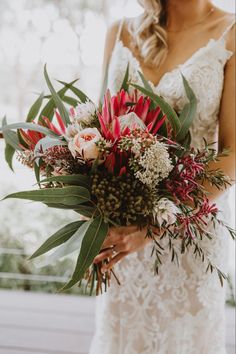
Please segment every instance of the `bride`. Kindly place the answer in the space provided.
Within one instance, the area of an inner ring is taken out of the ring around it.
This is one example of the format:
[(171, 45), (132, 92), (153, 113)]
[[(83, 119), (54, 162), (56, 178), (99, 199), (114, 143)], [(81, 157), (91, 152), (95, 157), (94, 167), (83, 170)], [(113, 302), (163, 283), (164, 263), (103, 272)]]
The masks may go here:
[[(137, 71), (141, 71), (150, 82), (155, 92), (163, 97), (178, 111), (182, 109), (186, 101), (181, 76), (182, 72), (195, 92), (198, 100), (197, 114), (191, 129), (192, 145), (201, 148), (203, 144), (203, 137), (209, 142), (216, 142), (219, 150), (225, 147), (230, 148), (230, 154), (212, 165), (213, 169), (220, 168), (233, 179), (234, 171), (235, 108), (234, 103), (235, 91), (234, 22), (234, 16), (219, 9), (207, 0), (139, 0), (144, 10), (143, 14), (137, 18), (125, 20), (113, 26), (108, 33), (105, 51), (104, 68), (108, 67), (108, 86), (113, 94), (119, 90), (129, 62), (131, 81), (141, 83)], [(158, 275), (153, 274), (153, 261), (150, 256), (152, 245), (145, 237), (145, 230), (139, 231), (134, 226), (111, 229), (103, 247), (113, 250), (103, 251), (93, 261), (98, 262), (106, 258), (110, 260), (103, 272), (114, 266), (122, 285), (118, 286), (115, 281), (107, 293), (97, 298), (96, 331), (89, 354), (226, 354), (225, 343), (225, 326), (224, 317), (225, 287), (221, 287), (217, 275), (206, 273), (206, 265), (193, 257), (192, 253), (179, 256), (179, 266), (172, 263), (167, 253)], [(214, 241), (203, 240), (202, 244), (214, 263), (227, 273), (228, 238), (219, 226), (215, 232)], [(223, 193), (206, 184), (212, 201), (216, 201), (225, 219), (229, 216), (228, 191)]]

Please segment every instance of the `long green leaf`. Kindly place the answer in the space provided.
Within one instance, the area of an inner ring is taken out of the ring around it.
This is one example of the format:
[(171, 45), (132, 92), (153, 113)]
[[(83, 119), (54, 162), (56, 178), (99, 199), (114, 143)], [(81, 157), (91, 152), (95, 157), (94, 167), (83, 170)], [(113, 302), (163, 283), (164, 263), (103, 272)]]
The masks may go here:
[(13, 193), (5, 197), (4, 199), (14, 198), (17, 199), (24, 199), (28, 200), (54, 204), (57, 203), (67, 205), (75, 205), (80, 204), (86, 202), (90, 200), (90, 194), (87, 189), (83, 187), (71, 186), (72, 187), (56, 188), (52, 188), (28, 191)]
[[(59, 98), (63, 99), (61, 100), (64, 102), (70, 105), (71, 106), (76, 107), (80, 102), (79, 100), (75, 99), (76, 98), (69, 96), (65, 95)], [(52, 95), (47, 95), (45, 96), (44, 97), (44, 98), (49, 99), (53, 98), (52, 97)]]
[(87, 101), (91, 101), (87, 95), (79, 89), (73, 85), (67, 83), (63, 81), (58, 80), (56, 80), (60, 83), (71, 90), (76, 96), (77, 97), (78, 97), (81, 102), (84, 103)]
[(69, 289), (77, 283), (83, 278), (85, 271), (89, 268), (97, 254), (98, 254), (107, 235), (108, 231), (108, 224), (106, 224), (101, 216), (95, 218), (88, 229), (83, 239), (80, 252), (78, 258), (74, 273), (73, 272), (72, 279), (61, 289), (64, 291)]
[(39, 132), (49, 136), (58, 137), (58, 135), (51, 130), (47, 128), (37, 124), (31, 123), (25, 123), (21, 122), (23, 123), (16, 123), (2, 126), (3, 135), (6, 131), (10, 131), (13, 129), (26, 129)]
[(15, 153), (16, 150), (10, 145), (6, 143), (5, 150), (5, 159), (9, 166), (12, 171), (13, 171), (13, 157)]
[[(54, 110), (56, 107), (54, 100), (51, 98), (47, 103), (42, 110), (39, 115), (39, 121), (43, 123), (42, 118), (44, 116), (48, 118), (51, 121), (54, 115)], [(62, 99), (67, 91), (69, 90), (70, 86), (74, 84), (74, 83), (78, 81), (77, 79), (75, 80), (74, 80), (65, 87), (64, 87), (57, 92), (58, 96)]]
[(47, 239), (33, 254), (29, 259), (33, 259), (42, 255), (48, 252), (54, 248), (59, 246), (68, 241), (75, 233), (85, 221), (76, 221), (65, 226), (59, 230)]
[(50, 204), (52, 203), (43, 203), (46, 205), (50, 208), (65, 210), (72, 210), (81, 215), (87, 217), (91, 218), (91, 217), (100, 215), (99, 214), (98, 208), (97, 210), (95, 206), (88, 206), (83, 204), (77, 205), (66, 205), (57, 203)]
[(86, 188), (89, 188), (90, 186), (90, 180), (88, 176), (87, 176), (79, 174), (75, 175), (57, 176), (50, 177), (42, 180), (41, 183), (45, 183), (56, 182), (62, 183), (70, 185), (77, 185), (82, 186)]
[(75, 210), (79, 207), (78, 203), (77, 205), (65, 205), (65, 204), (45, 202), (44, 204), (46, 205), (50, 208), (57, 209), (70, 210), (77, 211)]
[(39, 159), (38, 163), (34, 162), (34, 169), (35, 177), (37, 181), (39, 188), (40, 186), (40, 163), (41, 159)]
[(45, 64), (44, 70), (44, 74), (46, 82), (51, 93), (55, 104), (58, 109), (63, 120), (66, 125), (68, 125), (70, 124), (70, 120), (69, 115), (59, 95), (58, 95), (51, 82), (47, 72), (47, 68)]
[(167, 118), (171, 125), (174, 132), (177, 133), (181, 127), (178, 115), (177, 114), (168, 103), (161, 98), (161, 97), (139, 85), (135, 84), (131, 84), (131, 85), (152, 99), (156, 104), (156, 105), (160, 107), (162, 111), (167, 117)]
[(129, 85), (129, 81), (128, 83), (129, 77), (129, 63), (128, 63), (124, 78), (120, 89), (122, 90), (122, 89), (126, 91), (128, 91)]
[(138, 73), (142, 81), (145, 88), (146, 89), (151, 92), (153, 92), (153, 88), (152, 87), (148, 81), (147, 79), (146, 81), (146, 79), (141, 71), (138, 71)]
[(193, 91), (189, 85), (188, 82), (184, 76), (182, 74), (183, 83), (185, 90), (187, 96), (190, 102), (186, 104), (181, 113), (179, 119), (180, 117), (181, 126), (177, 134), (176, 139), (179, 142), (183, 141), (188, 133), (191, 126), (193, 122), (194, 117), (196, 116), (197, 104), (197, 99)]
[(6, 128), (8, 127), (6, 117), (4, 117), (2, 121), (2, 125), (1, 130), (6, 143), (7, 144), (8, 144), (13, 148), (16, 150), (22, 150), (19, 145), (20, 145), (20, 143), (17, 134), (9, 129)]
[(83, 223), (70, 239), (70, 240), (67, 241), (67, 243), (58, 248), (54, 253), (50, 255), (50, 261), (52, 260), (53, 262), (58, 260), (75, 252), (76, 250), (77, 254), (80, 252), (83, 239), (88, 229), (93, 221), (93, 219), (90, 220), (84, 221)]
[(75, 210), (74, 208), (74, 211), (83, 216), (91, 218), (91, 217), (96, 216), (94, 217), (98, 216), (100, 212), (99, 212), (97, 208), (93, 206), (93, 207), (81, 204), (82, 205), (77, 206)]
[(80, 102), (76, 99), (72, 97), (68, 96), (63, 96), (62, 98), (63, 102), (64, 102), (73, 107), (77, 107)]
[(36, 119), (37, 116), (42, 105), (44, 97), (44, 93), (41, 93), (40, 95), (31, 107), (26, 119), (26, 122), (31, 122), (35, 119)]

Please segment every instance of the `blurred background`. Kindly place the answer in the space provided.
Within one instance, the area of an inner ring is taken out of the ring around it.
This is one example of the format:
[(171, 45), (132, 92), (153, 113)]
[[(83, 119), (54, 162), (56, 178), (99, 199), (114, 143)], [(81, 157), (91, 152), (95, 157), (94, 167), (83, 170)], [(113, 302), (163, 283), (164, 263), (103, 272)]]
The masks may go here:
[[(108, 26), (114, 21), (124, 16), (131, 17), (140, 14), (142, 10), (136, 0), (0, 0), (0, 117), (6, 114), (9, 122), (24, 121), (27, 114), (27, 110), (40, 92), (46, 87), (43, 78), (43, 66), (46, 62), (51, 77), (69, 82), (79, 77), (79, 85), (94, 101), (98, 100), (101, 78), (101, 70), (105, 37)], [(23, 201), (9, 200), (0, 203), (0, 288), (55, 293), (61, 283), (65, 282), (71, 273), (74, 260), (73, 256), (56, 262), (54, 266), (46, 266), (42, 268), (37, 264), (27, 261), (27, 256), (52, 232), (75, 218), (73, 213), (50, 210), (39, 204), (28, 203)], [(12, 191), (28, 189), (35, 183), (31, 171), (20, 165), (18, 161), (14, 161), (15, 174), (10, 170), (4, 160), (4, 144), (0, 141), (0, 198)], [(232, 282), (228, 289), (228, 302), (234, 306), (234, 279), (235, 275), (234, 248), (233, 242), (230, 252), (230, 274)], [(215, 4), (228, 11), (235, 12), (235, 0), (214, 0)], [(231, 196), (232, 215), (235, 215), (234, 190), (232, 187)], [(73, 293), (79, 293), (79, 289), (74, 289)], [(235, 222), (232, 217), (232, 227)]]

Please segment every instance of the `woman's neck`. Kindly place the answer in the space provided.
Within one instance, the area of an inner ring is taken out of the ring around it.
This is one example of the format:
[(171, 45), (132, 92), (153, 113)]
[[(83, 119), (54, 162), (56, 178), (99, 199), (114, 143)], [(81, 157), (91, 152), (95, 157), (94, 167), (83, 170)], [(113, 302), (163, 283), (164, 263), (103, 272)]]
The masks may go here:
[(182, 29), (197, 23), (204, 19), (213, 7), (210, 1), (202, 0), (169, 0), (167, 7), (167, 17), (168, 19), (167, 24), (168, 30), (173, 31), (179, 31)]

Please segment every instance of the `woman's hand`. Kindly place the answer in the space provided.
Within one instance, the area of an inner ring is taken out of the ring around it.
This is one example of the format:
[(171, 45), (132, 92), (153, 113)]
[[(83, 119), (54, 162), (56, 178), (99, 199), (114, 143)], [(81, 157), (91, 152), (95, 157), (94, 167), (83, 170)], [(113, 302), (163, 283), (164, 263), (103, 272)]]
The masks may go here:
[(101, 270), (104, 272), (111, 269), (114, 265), (126, 256), (143, 248), (152, 240), (146, 236), (147, 232), (147, 228), (140, 229), (136, 226), (125, 226), (123, 227), (114, 227), (110, 228), (108, 235), (104, 243), (101, 251), (99, 255), (94, 258), (94, 263), (99, 263), (107, 259), (108, 263), (103, 265)]

